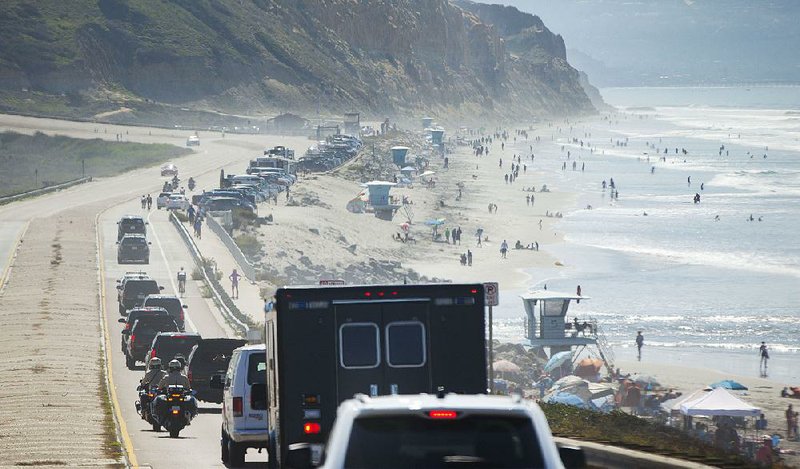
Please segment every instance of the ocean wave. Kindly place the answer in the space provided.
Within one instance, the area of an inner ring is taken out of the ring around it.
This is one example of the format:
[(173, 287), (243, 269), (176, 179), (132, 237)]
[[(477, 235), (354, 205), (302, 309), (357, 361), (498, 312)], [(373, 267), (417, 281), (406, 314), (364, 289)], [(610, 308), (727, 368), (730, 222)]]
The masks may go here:
[[(742, 350), (757, 351), (757, 347), (751, 342), (747, 343), (723, 342), (712, 343), (706, 342), (674, 341), (662, 341), (652, 340), (648, 338), (646, 344), (648, 346), (670, 348), (714, 349), (721, 350), (731, 350), (735, 351)], [(771, 342), (769, 345), (770, 352), (787, 353), (800, 353), (800, 346), (795, 345)], [(611, 340), (609, 343), (613, 348), (630, 348), (634, 347), (629, 340), (624, 342)]]
[(675, 262), (697, 265), (705, 265), (723, 268), (732, 268), (748, 271), (789, 275), (800, 278), (800, 262), (789, 259), (782, 259), (783, 262), (759, 256), (752, 252), (716, 252), (685, 250), (677, 250), (659, 247), (636, 245), (628, 240), (624, 243), (617, 243), (613, 241), (603, 244), (591, 242), (581, 242), (568, 235), (566, 240), (581, 244), (585, 246), (633, 254), (652, 256), (666, 259)]

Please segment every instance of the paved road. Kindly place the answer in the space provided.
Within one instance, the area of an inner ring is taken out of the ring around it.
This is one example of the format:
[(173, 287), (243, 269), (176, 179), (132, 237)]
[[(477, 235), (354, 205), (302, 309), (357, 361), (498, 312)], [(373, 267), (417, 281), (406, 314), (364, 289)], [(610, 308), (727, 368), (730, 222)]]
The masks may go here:
[[(176, 271), (182, 266), (191, 272), (191, 255), (163, 210), (142, 211), (137, 200), (132, 200), (107, 210), (101, 215), (103, 274), (106, 294), (105, 303), (107, 327), (111, 337), (113, 381), (139, 464), (155, 467), (223, 467), (219, 459), (220, 413), (220, 405), (200, 402), (200, 413), (190, 426), (183, 430), (179, 440), (170, 439), (166, 432), (153, 432), (149, 425), (140, 419), (135, 410), (136, 387), (144, 371), (143, 365), (134, 371), (128, 370), (120, 347), (120, 325), (116, 298), (115, 281), (127, 271), (144, 270), (162, 285), (166, 294), (177, 294)], [(120, 265), (116, 263), (116, 221), (125, 214), (145, 214), (149, 220), (148, 237), (151, 243), (150, 265)], [(229, 333), (217, 310), (201, 297), (198, 282), (189, 280), (184, 298), (187, 309), (186, 322), (188, 331), (199, 332), (204, 338), (227, 337)], [(266, 453), (258, 454), (252, 451), (248, 454), (248, 461), (259, 461), (263, 464), (251, 463), (250, 467), (262, 467), (266, 461)]]
[[(143, 193), (157, 194), (164, 182), (157, 167), (132, 171), (116, 177), (100, 179), (55, 193), (0, 207), (0, 275), (5, 271), (11, 253), (24, 226), (32, 219), (51, 217), (67, 209), (83, 208), (93, 216), (103, 209), (98, 228), (101, 232), (107, 326), (111, 340), (113, 383), (117, 392), (123, 419), (132, 440), (135, 458), (139, 464), (157, 467), (220, 467), (219, 453), (220, 407), (201, 403), (201, 413), (194, 422), (181, 433), (181, 440), (172, 440), (163, 433), (153, 433), (136, 414), (134, 406), (136, 385), (143, 371), (127, 371), (121, 354), (115, 281), (125, 270), (139, 270), (137, 266), (117, 266), (115, 249), (116, 221), (122, 214), (142, 212), (137, 199)], [(220, 169), (233, 173), (242, 172), (249, 159), (259, 154), (265, 146), (287, 143), (302, 152), (302, 139), (282, 139), (245, 135), (205, 135), (201, 133), (201, 145), (194, 154), (174, 160), (180, 169), (182, 179), (191, 176), (198, 180), (198, 188), (216, 188)], [(39, 131), (83, 138), (102, 138), (114, 141), (116, 133), (124, 134), (123, 139), (147, 143), (156, 142), (183, 145), (188, 132), (143, 128), (106, 126), (84, 123), (0, 115), (0, 130), (14, 130), (29, 133)], [(174, 291), (173, 279), (177, 268), (183, 266), (191, 272), (191, 258), (174, 229), (169, 223), (165, 211), (154, 211), (149, 215), (152, 247), (151, 264), (144, 269), (165, 286), (165, 291)], [(198, 331), (205, 337), (219, 337), (227, 335), (216, 310), (200, 297), (197, 285), (189, 281), (186, 297), (188, 308), (187, 328)], [(247, 459), (252, 467), (263, 467), (267, 455), (250, 452)]]

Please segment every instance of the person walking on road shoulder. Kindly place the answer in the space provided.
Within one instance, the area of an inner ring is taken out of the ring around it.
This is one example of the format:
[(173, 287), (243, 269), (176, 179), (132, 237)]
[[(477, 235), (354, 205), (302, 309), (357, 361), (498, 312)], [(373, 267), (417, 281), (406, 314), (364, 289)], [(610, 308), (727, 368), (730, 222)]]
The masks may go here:
[(638, 331), (637, 334), (635, 341), (637, 348), (638, 356), (637, 354), (638, 361), (641, 361), (641, 350), (644, 342), (644, 338), (642, 334), (642, 331)]
[(229, 278), (231, 281), (232, 294), (232, 298), (238, 299), (239, 289), (239, 280), (242, 276), (236, 271), (238, 270), (234, 268)]

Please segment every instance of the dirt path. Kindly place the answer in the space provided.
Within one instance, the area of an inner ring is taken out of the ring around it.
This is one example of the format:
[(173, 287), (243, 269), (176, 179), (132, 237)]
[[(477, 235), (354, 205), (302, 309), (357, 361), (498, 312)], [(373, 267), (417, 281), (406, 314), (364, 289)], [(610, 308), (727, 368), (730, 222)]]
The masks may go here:
[(0, 350), (5, 351), (0, 358), (0, 443), (0, 465), (73, 465), (102, 466), (117, 465), (119, 460), (104, 378), (100, 327), (98, 319), (98, 285), (94, 210), (80, 209), (67, 211), (47, 219), (33, 219), (22, 239), (5, 288), (0, 294)]

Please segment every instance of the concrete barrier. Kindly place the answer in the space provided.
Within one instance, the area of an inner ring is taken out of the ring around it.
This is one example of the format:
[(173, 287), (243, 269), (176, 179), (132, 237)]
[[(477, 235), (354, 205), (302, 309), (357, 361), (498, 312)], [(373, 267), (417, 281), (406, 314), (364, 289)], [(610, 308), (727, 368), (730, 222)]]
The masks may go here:
[(247, 259), (233, 239), (226, 230), (215, 218), (213, 213), (209, 213), (210, 216), (206, 217), (206, 222), (209, 227), (220, 239), (226, 247), (240, 268), (243, 275), (252, 282), (256, 282), (256, 273), (255, 268)]
[(68, 188), (75, 185), (91, 181), (93, 177), (89, 176), (76, 179), (59, 184), (46, 187), (4, 197), (0, 197), (0, 205), (2, 205), (27, 198), (33, 197)]
[(176, 216), (174, 212), (170, 212), (170, 220), (176, 228), (184, 242), (188, 247), (195, 262), (202, 272), (207, 285), (208, 285), (217, 304), (224, 317), (239, 334), (244, 337), (249, 328), (247, 324), (241, 320), (239, 316), (244, 316), (242, 312), (232, 310), (227, 304), (232, 302), (228, 296), (219, 285), (215, 277), (213, 280), (209, 277), (205, 267), (204, 259), (187, 229)]

